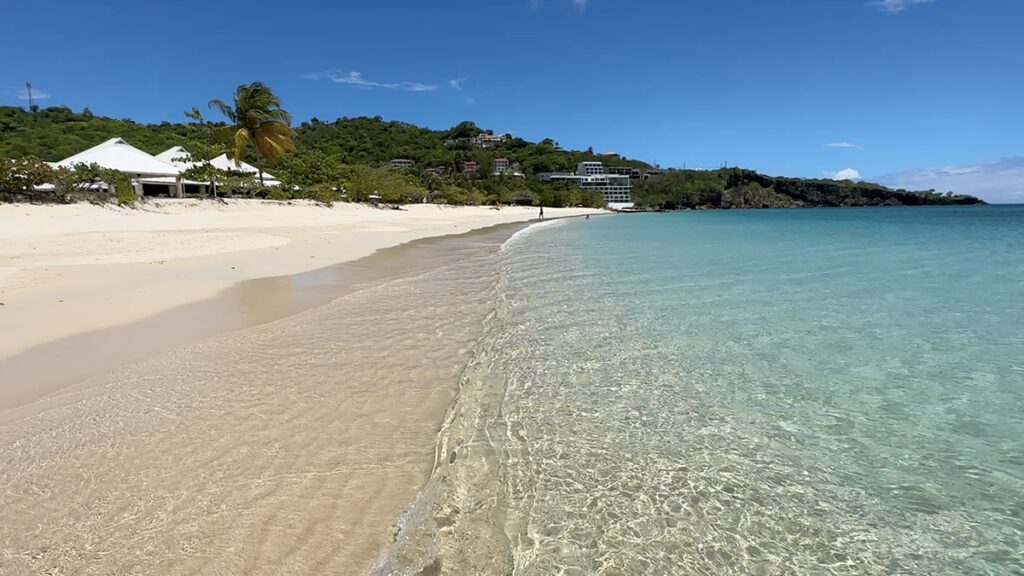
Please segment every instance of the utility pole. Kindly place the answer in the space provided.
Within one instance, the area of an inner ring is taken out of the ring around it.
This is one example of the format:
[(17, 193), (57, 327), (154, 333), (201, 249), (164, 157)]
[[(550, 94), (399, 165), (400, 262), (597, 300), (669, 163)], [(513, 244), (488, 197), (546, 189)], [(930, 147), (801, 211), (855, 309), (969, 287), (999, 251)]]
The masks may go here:
[(34, 112), (34, 102), (32, 92), (32, 87), (31, 82), (26, 82), (26, 87), (27, 95), (29, 103), (29, 109)]

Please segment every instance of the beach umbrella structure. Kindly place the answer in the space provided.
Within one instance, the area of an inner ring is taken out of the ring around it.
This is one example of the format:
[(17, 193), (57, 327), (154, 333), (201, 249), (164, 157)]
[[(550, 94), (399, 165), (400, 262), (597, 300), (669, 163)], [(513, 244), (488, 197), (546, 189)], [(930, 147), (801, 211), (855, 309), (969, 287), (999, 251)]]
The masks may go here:
[(183, 197), (184, 193), (181, 177), (182, 168), (155, 157), (133, 146), (119, 136), (53, 164), (57, 167), (73, 169), (80, 165), (96, 164), (104, 168), (120, 171), (130, 178), (137, 195), (142, 196), (147, 185), (167, 188), (169, 193), (178, 197)]

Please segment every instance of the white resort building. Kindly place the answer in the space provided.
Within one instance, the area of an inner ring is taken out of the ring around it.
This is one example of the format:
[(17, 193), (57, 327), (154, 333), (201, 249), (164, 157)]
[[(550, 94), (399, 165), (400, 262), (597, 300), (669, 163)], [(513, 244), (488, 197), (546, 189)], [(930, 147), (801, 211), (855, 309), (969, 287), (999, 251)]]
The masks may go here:
[[(237, 162), (226, 155), (222, 154), (208, 161), (209, 165), (216, 169), (231, 173), (231, 172), (259, 177), (259, 169), (255, 166), (241, 161)], [(179, 168), (183, 171), (203, 164), (203, 162), (193, 160), (189, 151), (181, 146), (175, 146), (154, 156)], [(267, 186), (278, 186), (282, 184), (273, 174), (263, 171), (263, 184)], [(204, 186), (208, 185), (208, 183), (189, 182), (189, 184)]]
[(163, 193), (180, 197), (184, 196), (184, 182), (181, 178), (182, 168), (155, 157), (131, 145), (121, 138), (116, 137), (53, 164), (59, 168), (74, 168), (80, 165), (96, 164), (104, 168), (120, 171), (129, 177), (137, 195), (142, 196), (148, 189), (153, 193)]
[(574, 183), (582, 189), (596, 191), (602, 195), (606, 203), (622, 204), (631, 202), (630, 194), (631, 190), (630, 175), (607, 173), (602, 162), (582, 162), (578, 164), (576, 173), (541, 173), (536, 176), (540, 181), (569, 181)]
[[(116, 170), (128, 176), (137, 195), (141, 196), (164, 195), (175, 197), (184, 197), (186, 193), (206, 195), (212, 183), (187, 180), (182, 177), (183, 172), (202, 163), (191, 160), (191, 154), (183, 147), (177, 145), (154, 156), (133, 146), (119, 136), (53, 164), (55, 167), (72, 168), (81, 165), (96, 164), (104, 168)], [(210, 165), (220, 170), (256, 176), (259, 172), (258, 168), (247, 163), (234, 161), (223, 154), (209, 161)], [(271, 174), (263, 172), (264, 185), (277, 186), (282, 183)]]

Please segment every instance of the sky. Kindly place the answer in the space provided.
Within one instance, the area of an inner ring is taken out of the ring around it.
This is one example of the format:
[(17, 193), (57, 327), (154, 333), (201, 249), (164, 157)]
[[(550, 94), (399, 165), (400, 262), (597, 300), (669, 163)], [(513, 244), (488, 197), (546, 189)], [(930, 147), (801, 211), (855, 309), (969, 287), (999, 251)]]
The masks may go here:
[(1024, 202), (1024, 2), (1013, 0), (445, 0), (306, 1), (36, 0), (5, 5), (0, 23), (0, 104), (25, 106), (24, 82), (31, 81), (40, 106), (60, 105), (143, 122), (184, 121), (183, 112), (214, 98), (228, 99), (237, 85), (261, 79), (277, 91), (297, 121), (373, 115), (443, 130), (465, 120), (531, 140), (551, 137), (567, 148), (615, 152), (668, 167), (710, 168), (736, 165), (775, 175), (866, 179), (892, 185), (980, 194), (991, 202)]

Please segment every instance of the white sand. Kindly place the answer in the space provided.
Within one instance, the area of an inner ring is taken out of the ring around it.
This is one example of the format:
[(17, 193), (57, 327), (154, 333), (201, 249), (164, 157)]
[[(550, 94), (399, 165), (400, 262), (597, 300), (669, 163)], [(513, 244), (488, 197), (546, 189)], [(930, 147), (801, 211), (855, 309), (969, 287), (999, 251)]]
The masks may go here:
[[(459, 233), (492, 225), (536, 219), (539, 210), (533, 208), (447, 207), (415, 204), (399, 211), (342, 203), (329, 208), (302, 201), (285, 203), (253, 200), (229, 200), (223, 203), (193, 200), (151, 200), (134, 209), (82, 204), (54, 206), (0, 205), (0, 338), (0, 360), (60, 338), (139, 320), (187, 303), (207, 298), (238, 282), (250, 279), (299, 273), (366, 256), (376, 250), (425, 237)], [(600, 212), (588, 209), (545, 209), (548, 218)]]

